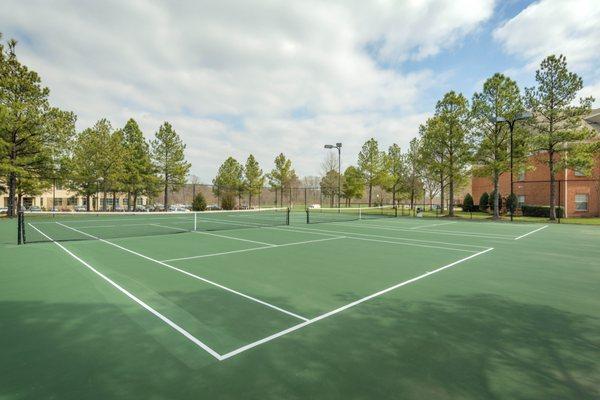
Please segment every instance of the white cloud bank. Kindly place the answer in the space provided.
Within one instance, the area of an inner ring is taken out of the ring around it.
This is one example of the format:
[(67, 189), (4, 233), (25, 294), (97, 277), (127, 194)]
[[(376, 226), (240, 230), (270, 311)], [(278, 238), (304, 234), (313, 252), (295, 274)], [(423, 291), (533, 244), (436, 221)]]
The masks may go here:
[(40, 73), (52, 92), (52, 100), (62, 108), (75, 111), (79, 117), (78, 128), (85, 128), (104, 116), (120, 127), (133, 116), (150, 136), (164, 120), (170, 121), (188, 145), (187, 157), (193, 164), (193, 172), (206, 182), (212, 178), (221, 162), (230, 154), (243, 161), (249, 153), (255, 153), (265, 170), (270, 169), (275, 155), (282, 151), (292, 159), (299, 174), (318, 174), (324, 143), (342, 141), (347, 162), (354, 162), (361, 144), (371, 136), (378, 138), (384, 147), (396, 141), (405, 146), (426, 116), (419, 105), (419, 95), (436, 81), (429, 71), (406, 73), (380, 67), (378, 63), (397, 65), (403, 61), (424, 59), (452, 46), (490, 17), (494, 6), (493, 1), (336, 1), (182, 1), (174, 2), (146, 1), (60, 2), (8, 0), (3, 2), (0, 24), (5, 36), (20, 39), (18, 51), (22, 60)]
[(580, 74), (584, 74), (590, 78), (585, 81), (581, 96), (594, 96), (596, 100), (596, 105), (600, 104), (600, 5), (597, 0), (543, 0), (532, 4), (494, 31), (494, 38), (500, 42), (507, 53), (520, 57), (527, 63), (524, 69), (529, 73), (538, 68), (541, 60), (551, 54), (562, 54), (566, 56), (569, 68)]

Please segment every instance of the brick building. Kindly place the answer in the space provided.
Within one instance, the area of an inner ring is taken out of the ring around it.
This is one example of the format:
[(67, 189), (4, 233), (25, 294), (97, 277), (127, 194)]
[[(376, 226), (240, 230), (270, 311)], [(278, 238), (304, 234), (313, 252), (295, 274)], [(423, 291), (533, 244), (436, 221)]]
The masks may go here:
[[(567, 169), (556, 174), (556, 204), (565, 208), (565, 217), (600, 217), (600, 155), (595, 160), (594, 166), (590, 174), (586, 175), (578, 171)], [(514, 171), (514, 192), (518, 199), (520, 205), (524, 204), (533, 205), (550, 205), (550, 176), (548, 167), (543, 161), (545, 154), (539, 154), (530, 156), (527, 171)], [(475, 203), (479, 202), (480, 196), (485, 192), (492, 193), (493, 185), (489, 178), (473, 177), (471, 189)], [(594, 109), (592, 113), (583, 119), (583, 123), (589, 128), (594, 130), (600, 134), (600, 109)], [(502, 196), (506, 197), (510, 192), (510, 173), (505, 173), (500, 176), (499, 189)]]

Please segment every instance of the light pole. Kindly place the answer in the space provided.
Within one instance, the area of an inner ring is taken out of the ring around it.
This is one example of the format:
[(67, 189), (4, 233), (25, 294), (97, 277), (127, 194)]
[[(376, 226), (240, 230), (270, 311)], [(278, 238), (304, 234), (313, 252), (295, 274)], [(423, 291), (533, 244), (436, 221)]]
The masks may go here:
[[(522, 112), (509, 119), (502, 117), (497, 117), (495, 120), (496, 123), (500, 123), (505, 122), (509, 125), (510, 135), (510, 198), (512, 203), (514, 198), (513, 183), (513, 133), (515, 124), (517, 121), (524, 120), (528, 119), (532, 117), (532, 113), (528, 112)], [(514, 204), (511, 204), (510, 220), (513, 221), (514, 211)]]
[(337, 148), (338, 152), (338, 208), (342, 207), (341, 206), (341, 151), (342, 143), (336, 143), (336, 145), (325, 145), (324, 148), (329, 149)]

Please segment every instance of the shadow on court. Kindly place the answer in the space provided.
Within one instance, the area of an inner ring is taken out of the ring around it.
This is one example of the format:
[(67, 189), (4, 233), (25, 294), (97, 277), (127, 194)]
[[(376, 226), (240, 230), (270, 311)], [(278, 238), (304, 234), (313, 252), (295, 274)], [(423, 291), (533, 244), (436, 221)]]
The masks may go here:
[(99, 303), (85, 304), (30, 302), (0, 302), (2, 356), (0, 360), (0, 399), (116, 399), (189, 399), (208, 398), (231, 399), (359, 398), (452, 399), (591, 399), (599, 397), (600, 350), (598, 318), (563, 311), (550, 307), (517, 302), (493, 295), (447, 296), (435, 302), (400, 302), (396, 296), (380, 298), (219, 363), (154, 320), (142, 310)]

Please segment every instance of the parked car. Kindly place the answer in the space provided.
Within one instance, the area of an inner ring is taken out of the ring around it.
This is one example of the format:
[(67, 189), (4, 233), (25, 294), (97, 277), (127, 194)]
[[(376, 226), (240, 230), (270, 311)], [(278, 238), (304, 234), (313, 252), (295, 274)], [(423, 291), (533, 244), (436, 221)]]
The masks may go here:
[(147, 212), (151, 210), (147, 209), (144, 205), (136, 205), (135, 207), (135, 211), (138, 212)]
[(40, 212), (42, 211), (41, 207), (33, 205), (28, 208), (28, 211), (33, 212)]
[(87, 210), (86, 206), (77, 205), (79, 206), (75, 206), (74, 209), (75, 212), (83, 212), (87, 211)]
[(6, 207), (1, 207), (0, 210), (0, 214), (7, 214), (8, 210), (8, 208)]
[(211, 204), (206, 207), (206, 210), (220, 210), (220, 207), (216, 204)]
[(121, 206), (119, 205), (115, 205), (113, 209), (113, 211), (118, 212), (122, 212), (126, 210)]

